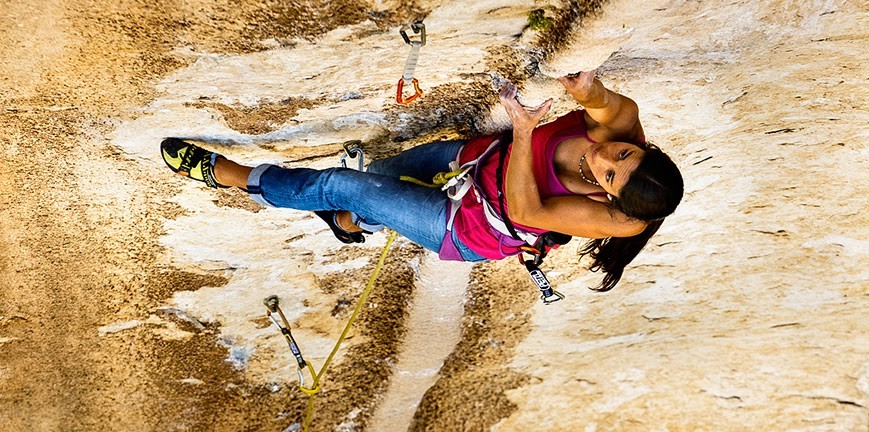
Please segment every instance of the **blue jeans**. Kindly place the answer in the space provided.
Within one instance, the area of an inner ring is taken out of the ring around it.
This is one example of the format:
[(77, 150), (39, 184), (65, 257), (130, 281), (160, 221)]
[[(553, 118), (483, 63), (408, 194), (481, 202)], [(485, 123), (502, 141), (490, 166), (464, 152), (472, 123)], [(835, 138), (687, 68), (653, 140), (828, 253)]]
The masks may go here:
[[(439, 172), (448, 171), (450, 162), (454, 159), (464, 141), (442, 141), (415, 147), (393, 157), (371, 162), (366, 173), (341, 167), (321, 170), (303, 168), (283, 168), (273, 165), (260, 165), (251, 172), (247, 186), (252, 198), (263, 205), (301, 210), (347, 210), (353, 213), (358, 225), (364, 229), (375, 231), (386, 226), (425, 248), (439, 253), (446, 232), (448, 196), (442, 191), (402, 181), (397, 177), (407, 175), (428, 182)], [(453, 241), (465, 261), (482, 261), (486, 259), (462, 245), (453, 232)]]

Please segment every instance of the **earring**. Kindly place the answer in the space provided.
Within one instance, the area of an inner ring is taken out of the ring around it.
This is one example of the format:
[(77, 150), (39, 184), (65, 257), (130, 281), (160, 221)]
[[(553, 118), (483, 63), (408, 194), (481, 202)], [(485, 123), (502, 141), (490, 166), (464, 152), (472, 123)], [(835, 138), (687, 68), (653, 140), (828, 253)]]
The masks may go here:
[(606, 195), (609, 201), (612, 201), (613, 200), (613, 196), (608, 193)]

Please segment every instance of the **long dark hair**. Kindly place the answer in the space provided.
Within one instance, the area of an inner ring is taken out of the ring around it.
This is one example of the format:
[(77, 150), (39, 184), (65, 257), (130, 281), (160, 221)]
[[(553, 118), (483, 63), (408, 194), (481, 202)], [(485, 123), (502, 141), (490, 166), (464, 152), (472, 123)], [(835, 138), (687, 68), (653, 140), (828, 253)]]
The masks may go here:
[(619, 211), (630, 217), (647, 222), (646, 228), (639, 235), (623, 238), (612, 237), (601, 239), (592, 239), (585, 244), (580, 251), (580, 256), (589, 255), (593, 260), (589, 270), (594, 271), (602, 270), (605, 274), (600, 286), (591, 289), (598, 291), (608, 291), (614, 287), (620, 279), (626, 266), (635, 258), (661, 226), (665, 217), (673, 212), (683, 196), (684, 186), (682, 176), (674, 162), (656, 146), (649, 144), (638, 144), (647, 151), (628, 181), (619, 193), (619, 197), (612, 197), (611, 210)]

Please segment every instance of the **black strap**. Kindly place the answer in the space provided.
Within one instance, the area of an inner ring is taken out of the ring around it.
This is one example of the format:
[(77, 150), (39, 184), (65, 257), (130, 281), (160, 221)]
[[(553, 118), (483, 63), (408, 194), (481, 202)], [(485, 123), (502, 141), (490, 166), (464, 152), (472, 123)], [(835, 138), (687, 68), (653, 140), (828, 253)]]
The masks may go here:
[[(571, 237), (567, 235), (550, 231), (540, 235), (534, 245), (529, 245), (538, 252), (532, 254), (534, 259), (526, 260), (520, 255), (520, 259), (524, 264), (531, 279), (541, 292), (541, 299), (544, 304), (549, 304), (562, 300), (564, 296), (553, 289), (545, 274), (539, 267), (547, 253), (547, 248), (557, 244), (565, 244), (570, 241)], [(499, 163), (496, 169), (496, 184), (500, 215), (511, 236), (516, 240), (525, 241), (520, 238), (506, 212), (503, 182), (503, 174), (508, 146), (512, 143), (512, 129), (502, 134), (499, 144)]]
[[(496, 170), (496, 176), (497, 194), (501, 219), (502, 219), (510, 234), (515, 240), (522, 240), (516, 231), (506, 212), (503, 182), (503, 172), (506, 159), (507, 149), (512, 140), (512, 130), (506, 132), (500, 137), (499, 148), (499, 163)], [(553, 231), (550, 231), (538, 236), (538, 241), (533, 245), (529, 245), (541, 252), (537, 260), (538, 265), (546, 253), (546, 248), (557, 244), (562, 245), (570, 242), (571, 236)]]
[(503, 133), (500, 139), (499, 146), (499, 162), (496, 171), (496, 178), (497, 196), (499, 205), (500, 215), (511, 236), (517, 240), (522, 240), (519, 236), (514, 227), (507, 214), (504, 202), (503, 173), (508, 147), (511, 142), (512, 144), (512, 130), (508, 130)]
[(191, 170), (193, 169), (200, 160), (202, 160), (207, 151), (197, 146), (189, 145), (185, 153), (182, 157), (182, 161), (179, 167), (179, 171), (186, 173), (189, 175)]

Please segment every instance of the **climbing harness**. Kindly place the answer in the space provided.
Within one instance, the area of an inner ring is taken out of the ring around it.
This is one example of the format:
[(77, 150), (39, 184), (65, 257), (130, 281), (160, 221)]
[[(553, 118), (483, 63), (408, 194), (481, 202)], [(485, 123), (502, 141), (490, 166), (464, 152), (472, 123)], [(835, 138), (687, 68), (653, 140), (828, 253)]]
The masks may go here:
[[(401, 176), (402, 180), (433, 188), (440, 187), (447, 192), (450, 201), (448, 211), (447, 231), (440, 255), (442, 259), (449, 259), (445, 251), (452, 247), (451, 233), (456, 215), (462, 203), (462, 197), (472, 190), (476, 199), (482, 206), (487, 221), (492, 228), (500, 233), (525, 244), (520, 246), (519, 260), (525, 267), (532, 281), (540, 289), (542, 302), (547, 305), (564, 299), (564, 295), (554, 289), (540, 267), (549, 250), (557, 246), (568, 243), (572, 237), (555, 232), (547, 232), (540, 235), (516, 229), (510, 220), (502, 215), (506, 215), (503, 190), (503, 172), (508, 144), (512, 141), (512, 131), (508, 131), (493, 141), (479, 157), (460, 165), (461, 152), (449, 166), (452, 171), (435, 174), (431, 184), (423, 182), (412, 177)], [(499, 211), (492, 206), (483, 191), (477, 185), (475, 169), (491, 156), (495, 150), (499, 150), (499, 162), (496, 172), (496, 177)]]
[(364, 171), (364, 152), (361, 146), (361, 140), (352, 140), (344, 143), (342, 145), (344, 152), (340, 159), (340, 163), (342, 167), (347, 168), (347, 159), (353, 159), (358, 157), (357, 171)]
[[(304, 360), (301, 353), (290, 332), (288, 323), (278, 304), (278, 296), (269, 296), (263, 301), (267, 308), (267, 314), (278, 327), (287, 340), (293, 355), (296, 359), (299, 366), (298, 372), (300, 390), (309, 396), (304, 419), (303, 430), (307, 432), (313, 415), (315, 396), (321, 389), (319, 383), (347, 335), (365, 303), (384, 264), (388, 251), (396, 237), (397, 232), (391, 231), (373, 272), (370, 277), (367, 284), (359, 298), (356, 306), (343, 331), (337, 340), (332, 350), (320, 370), (316, 372), (310, 362)], [(305, 387), (302, 371), (306, 365), (312, 377), (312, 382), (310, 386)], [(283, 321), (284, 327), (277, 323), (273, 316), (276, 311)]]
[[(405, 25), (400, 29), (400, 33), (405, 43), (410, 45), (411, 49), (406, 61), (404, 72), (402, 77), (398, 82), (396, 100), (398, 104), (407, 104), (419, 98), (423, 93), (419, 86), (418, 80), (413, 76), (418, 60), (420, 48), (426, 44), (426, 33), (425, 26), (422, 21), (417, 21), (409, 25)], [(415, 94), (406, 98), (404, 96), (404, 86), (408, 84), (413, 84)], [(412, 30), (414, 34), (419, 34), (419, 40), (414, 40), (407, 34), (407, 30)]]

